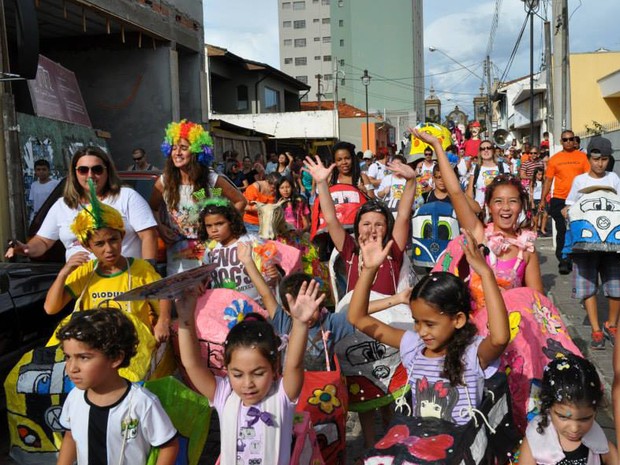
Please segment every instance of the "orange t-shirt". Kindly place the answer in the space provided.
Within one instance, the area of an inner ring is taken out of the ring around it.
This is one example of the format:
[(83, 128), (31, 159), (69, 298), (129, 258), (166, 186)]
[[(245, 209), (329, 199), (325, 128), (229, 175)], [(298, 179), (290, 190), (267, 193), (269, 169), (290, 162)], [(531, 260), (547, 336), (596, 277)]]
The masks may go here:
[[(251, 201), (258, 202), (269, 204), (275, 202), (275, 197), (273, 196), (264, 194), (260, 192), (258, 186), (254, 183), (247, 188), (244, 193), (245, 198), (247, 199), (249, 204)], [(259, 224), (258, 213), (257, 211), (246, 211), (243, 217), (243, 221), (247, 223), (257, 225)]]
[(590, 166), (586, 154), (576, 150), (572, 152), (561, 151), (550, 157), (545, 175), (549, 179), (554, 180), (552, 198), (566, 199), (570, 191), (574, 178), (579, 175), (590, 171)]

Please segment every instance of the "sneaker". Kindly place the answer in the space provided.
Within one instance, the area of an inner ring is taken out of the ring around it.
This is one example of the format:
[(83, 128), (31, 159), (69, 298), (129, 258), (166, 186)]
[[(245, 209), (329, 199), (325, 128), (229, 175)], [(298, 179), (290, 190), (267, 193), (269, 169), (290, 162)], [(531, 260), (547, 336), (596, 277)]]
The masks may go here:
[(615, 345), (616, 334), (617, 332), (617, 328), (616, 326), (612, 326), (608, 323), (610, 322), (605, 322), (603, 329), (603, 332), (605, 336), (609, 341), (612, 347)]
[(604, 331), (593, 331), (591, 335), (591, 337), (590, 348), (596, 350), (600, 350), (605, 348), (605, 336), (603, 332)]
[(559, 274), (563, 275), (567, 275), (571, 273), (572, 269), (572, 268), (570, 260), (566, 259), (562, 259), (559, 263)]

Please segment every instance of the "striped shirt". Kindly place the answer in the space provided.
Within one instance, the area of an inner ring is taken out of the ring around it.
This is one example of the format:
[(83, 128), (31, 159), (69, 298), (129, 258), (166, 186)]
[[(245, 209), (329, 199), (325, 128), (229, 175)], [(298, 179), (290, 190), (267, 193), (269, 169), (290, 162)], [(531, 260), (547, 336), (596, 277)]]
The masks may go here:
[(448, 380), (440, 375), (443, 369), (444, 357), (429, 358), (423, 354), (425, 347), (424, 343), (415, 331), (406, 331), (401, 341), (400, 349), (402, 364), (408, 372), (412, 395), (412, 415), (419, 417), (435, 417), (461, 425), (466, 423), (470, 420), (469, 407), (477, 407), (482, 400), (484, 380), (492, 376), (497, 370), (499, 363), (499, 359), (484, 370), (480, 366), (477, 354), (478, 348), (484, 338), (480, 336), (476, 337), (473, 343), (468, 346), (463, 356), (465, 368), (463, 375), (465, 385), (451, 386)]

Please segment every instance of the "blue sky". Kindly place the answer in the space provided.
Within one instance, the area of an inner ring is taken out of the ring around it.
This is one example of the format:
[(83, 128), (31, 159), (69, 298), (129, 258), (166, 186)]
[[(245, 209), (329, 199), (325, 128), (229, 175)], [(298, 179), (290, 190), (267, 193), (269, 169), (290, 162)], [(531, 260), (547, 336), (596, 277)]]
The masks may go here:
[[(496, 1), (424, 0), (424, 20), (426, 87), (432, 84), (445, 107), (451, 109), (455, 103), (466, 109), (471, 105), (472, 96), (479, 92), (480, 82), (472, 74), (483, 75), (483, 63), (486, 53)], [(223, 47), (240, 56), (279, 67), (277, 6), (279, 0), (203, 0), (206, 43)], [(570, 47), (572, 53), (593, 51), (602, 48), (620, 51), (620, 36), (616, 22), (620, 15), (620, 0), (569, 0), (570, 28)], [(504, 71), (526, 16), (522, 0), (502, 0), (497, 30), (491, 55), (494, 76), (500, 77)], [(529, 74), (529, 29), (528, 25), (513, 63), (506, 75), (505, 80), (510, 80)], [(534, 47), (534, 68), (537, 72), (541, 64), (543, 39), (542, 32), (542, 21), (538, 18), (535, 22)], [(551, 18), (551, 1), (541, 1), (539, 15)], [(438, 52), (432, 53), (428, 52), (428, 46), (434, 46), (471, 70), (460, 69), (453, 61)]]

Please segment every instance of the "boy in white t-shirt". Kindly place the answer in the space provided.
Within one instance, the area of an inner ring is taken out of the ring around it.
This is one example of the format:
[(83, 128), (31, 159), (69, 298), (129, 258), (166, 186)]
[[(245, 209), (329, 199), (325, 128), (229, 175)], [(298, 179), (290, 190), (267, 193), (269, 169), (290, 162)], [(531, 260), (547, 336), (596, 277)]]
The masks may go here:
[[(604, 349), (606, 337), (614, 346), (616, 337), (618, 318), (620, 314), (620, 260), (617, 253), (611, 252), (590, 251), (585, 253), (575, 253), (571, 254), (573, 261), (573, 298), (582, 299), (592, 328), (592, 333), (590, 345), (591, 349)], [(569, 208), (579, 200), (583, 194), (580, 190), (592, 186), (609, 186), (620, 194), (620, 179), (615, 173), (606, 171), (609, 160), (613, 152), (611, 143), (608, 139), (601, 137), (596, 137), (589, 143), (587, 155), (590, 166), (590, 171), (575, 177), (570, 191), (566, 199), (566, 205), (562, 211), (563, 216), (567, 218)], [(608, 319), (601, 329), (598, 317), (597, 305), (598, 279), (599, 274), (607, 298), (609, 302), (609, 310)]]
[(34, 217), (57, 185), (61, 182), (50, 178), (50, 165), (48, 161), (44, 159), (38, 159), (34, 164), (35, 175), (37, 179), (31, 184), (29, 196), (29, 204), (32, 209), (30, 217), (30, 221), (32, 221)]
[(374, 163), (369, 165), (367, 174), (369, 178), (371, 184), (376, 188), (380, 186), (381, 182), (390, 172), (387, 167), (387, 149), (382, 147), (377, 151)]
[[(395, 218), (397, 218), (398, 206), (403, 194), (407, 180), (396, 174), (391, 173), (383, 178), (376, 193), (377, 196), (385, 202)], [(406, 160), (404, 156), (400, 155), (395, 155), (392, 159), (398, 160), (405, 164)]]
[(58, 331), (57, 335), (65, 355), (65, 371), (75, 385), (65, 401), (60, 418), (60, 423), (66, 431), (64, 435), (58, 458), (57, 465), (72, 465), (77, 461), (77, 465), (114, 464), (146, 465), (151, 447), (159, 447), (157, 465), (171, 465), (175, 463), (178, 447), (177, 431), (155, 395), (144, 388), (121, 377), (118, 370), (129, 365), (130, 360), (136, 353), (138, 338), (134, 326), (120, 309), (107, 308), (76, 312), (72, 315), (71, 320)]

